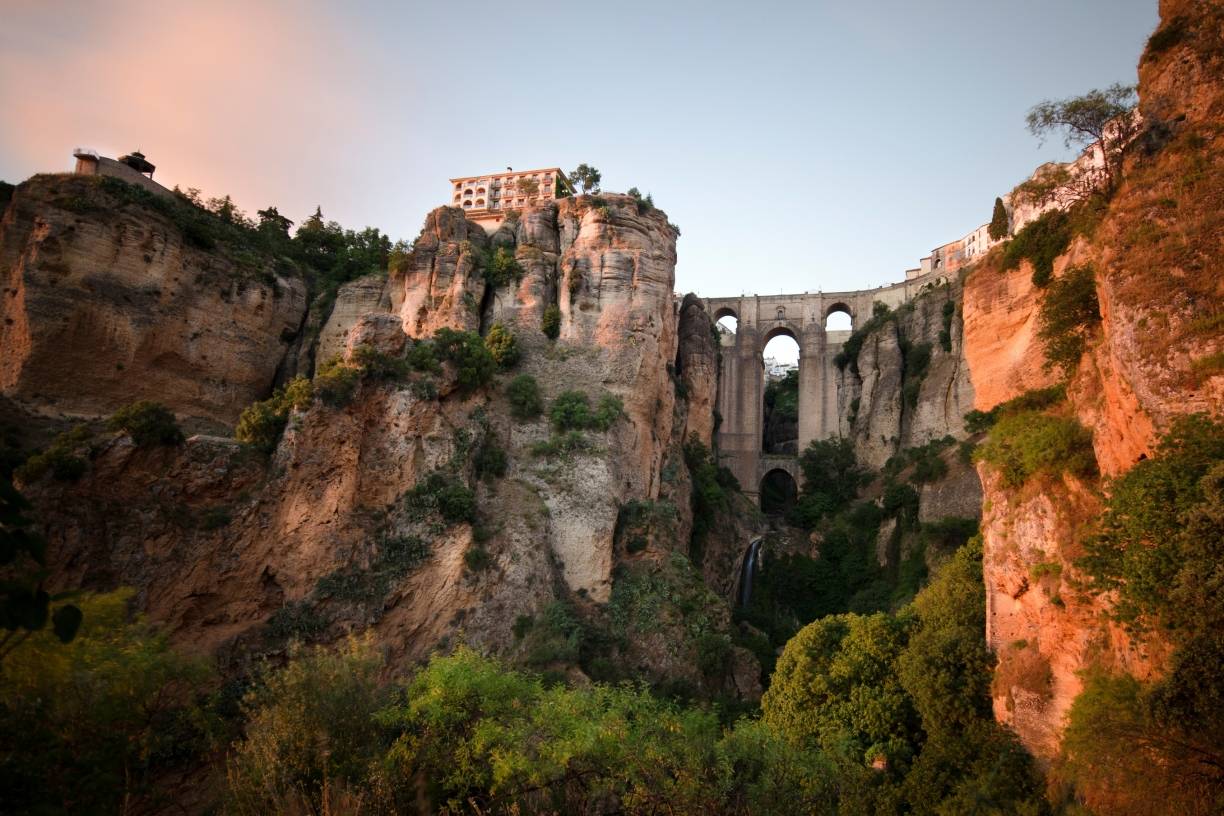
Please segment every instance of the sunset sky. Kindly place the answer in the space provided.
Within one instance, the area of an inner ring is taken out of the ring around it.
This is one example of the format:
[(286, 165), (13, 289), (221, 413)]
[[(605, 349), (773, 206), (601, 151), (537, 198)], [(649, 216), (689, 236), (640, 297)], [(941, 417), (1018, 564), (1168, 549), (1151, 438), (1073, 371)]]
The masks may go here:
[(0, 0), (0, 111), (0, 178), (15, 183), (36, 172), (70, 170), (74, 145), (90, 146), (111, 157), (140, 147), (158, 167), (157, 180), (232, 196), (249, 212), (272, 203), (297, 221), (316, 207), (348, 227), (376, 226), (396, 237), (413, 238), (428, 210), (446, 201), (449, 177), (512, 167), (597, 165), (608, 191), (642, 188), (682, 227), (676, 288), (710, 295), (866, 288), (898, 279), (930, 249), (988, 220), (992, 203), (1043, 161), (1070, 155), (1059, 141), (1040, 147), (1024, 128), (1024, 114), (1032, 104), (1117, 82), (1134, 82), (1138, 55), (1157, 20), (1154, 0), (775, 2), (454, 3), (88, 2)]

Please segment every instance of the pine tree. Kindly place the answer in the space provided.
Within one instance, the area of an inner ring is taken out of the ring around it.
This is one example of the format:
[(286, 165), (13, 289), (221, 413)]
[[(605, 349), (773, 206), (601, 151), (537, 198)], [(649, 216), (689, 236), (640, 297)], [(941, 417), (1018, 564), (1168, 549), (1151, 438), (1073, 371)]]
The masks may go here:
[(996, 198), (991, 221), (988, 228), (988, 234), (991, 240), (999, 240), (1008, 236), (1009, 230), (1009, 220), (1008, 215), (1001, 198)]

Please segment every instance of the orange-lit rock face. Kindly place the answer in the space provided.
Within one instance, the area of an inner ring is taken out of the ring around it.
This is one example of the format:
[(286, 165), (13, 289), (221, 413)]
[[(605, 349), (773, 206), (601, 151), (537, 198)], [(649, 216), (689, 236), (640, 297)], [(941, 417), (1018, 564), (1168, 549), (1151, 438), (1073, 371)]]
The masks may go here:
[(292, 337), (298, 332), (305, 309), (304, 281), (241, 267), (220, 250), (205, 252), (188, 245), (180, 229), (166, 216), (135, 204), (70, 209), (84, 194), (97, 195), (95, 178), (38, 176), (18, 188), (0, 226), (0, 268), (4, 295), (0, 308), (0, 391), (37, 412), (102, 416), (138, 399), (160, 400), (181, 416), (216, 426), (231, 426), (244, 406), (266, 394)]
[(1083, 686), (1082, 671), (1094, 667), (1127, 671), (1143, 679), (1166, 654), (1160, 644), (1136, 643), (1103, 616), (1108, 606), (1071, 588), (1076, 575), (1074, 559), (1083, 554), (1081, 539), (1089, 522), (1100, 512), (1100, 503), (1092, 488), (1070, 477), (1025, 485), (1022, 489), (1007, 488), (988, 467), (979, 467), (984, 493), (982, 526), (987, 613), (987, 640), (998, 659), (992, 691), (995, 718), (1013, 727), (1027, 747), (1041, 758), (1056, 756), (1066, 713)]
[(969, 365), (975, 409), (988, 410), (1030, 389), (1045, 387), (1057, 381), (1056, 374), (1043, 370), (1044, 357), (1036, 336), (1039, 291), (1031, 283), (1032, 269), (1026, 262), (1017, 269), (1001, 272), (990, 261), (974, 269), (965, 282), (963, 308), (963, 338), (964, 356)]

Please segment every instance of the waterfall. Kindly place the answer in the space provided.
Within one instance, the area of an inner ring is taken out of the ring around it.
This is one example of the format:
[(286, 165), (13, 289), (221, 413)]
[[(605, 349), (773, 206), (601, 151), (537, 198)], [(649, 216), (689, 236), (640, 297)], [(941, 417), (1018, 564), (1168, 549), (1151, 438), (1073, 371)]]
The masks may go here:
[(742, 563), (738, 594), (738, 608), (746, 608), (751, 600), (753, 584), (756, 572), (759, 568), (760, 548), (762, 541), (761, 537), (751, 541), (747, 549)]

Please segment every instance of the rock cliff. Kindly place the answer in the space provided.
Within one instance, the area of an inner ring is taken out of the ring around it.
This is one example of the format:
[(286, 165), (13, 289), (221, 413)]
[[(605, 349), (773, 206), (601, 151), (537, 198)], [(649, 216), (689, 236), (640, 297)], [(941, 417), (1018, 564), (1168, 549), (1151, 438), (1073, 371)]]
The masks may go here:
[(36, 176), (17, 188), (0, 224), (0, 274), (3, 278), (0, 331), (0, 393), (36, 413), (89, 417), (107, 414), (138, 399), (160, 400), (197, 427), (220, 429), (232, 426), (243, 406), (268, 393), (284, 353), (299, 330), (306, 308), (306, 286), (296, 268), (249, 252), (185, 231), (171, 203), (154, 207), (99, 177)]
[[(1082, 671), (1093, 666), (1125, 671), (1142, 679), (1163, 671), (1167, 649), (1158, 637), (1135, 641), (1102, 617), (1108, 606), (1099, 598), (1073, 591), (1083, 539), (1098, 511), (1109, 479), (1150, 454), (1157, 436), (1179, 415), (1200, 411), (1219, 415), (1224, 401), (1224, 333), (1217, 313), (1224, 298), (1224, 221), (1219, 204), (1224, 198), (1220, 121), (1224, 106), (1224, 85), (1219, 79), (1224, 50), (1220, 11), (1209, 3), (1161, 2), (1162, 26), (1178, 19), (1181, 33), (1141, 59), (1139, 90), (1146, 131), (1128, 155), (1120, 183), (1096, 229), (1074, 240), (1053, 266), (1056, 281), (1073, 268), (1091, 268), (1102, 319), (1067, 385), (1069, 411), (1090, 433), (1101, 482), (1070, 477), (1010, 488), (988, 464), (979, 465), (985, 487), (983, 526), (989, 641), (1000, 657), (993, 697), (998, 718), (1013, 725), (1026, 745), (1045, 759), (1056, 755), (1067, 709), (1082, 686)], [(979, 410), (1055, 381), (1034, 331), (1043, 294), (1032, 286), (1030, 266), (1003, 270), (996, 252), (967, 275), (964, 300), (965, 348)]]
[[(406, 262), (385, 280), (375, 275), (343, 285), (320, 331), (316, 359), (347, 359), (347, 392), (298, 405), (271, 458), (222, 437), (194, 436), (181, 446), (142, 449), (114, 433), (94, 438), (85, 475), (73, 483), (47, 478), (23, 486), (38, 506), (62, 584), (98, 588), (131, 584), (142, 607), (189, 648), (224, 656), (235, 666), (294, 637), (329, 640), (346, 631), (371, 628), (401, 666), (461, 641), (537, 663), (550, 655), (571, 666), (581, 655), (552, 647), (557, 603), (616, 639), (594, 665), (616, 675), (666, 679), (748, 696), (759, 694), (755, 659), (729, 644), (729, 611), (677, 553), (686, 553), (692, 525), (691, 486), (682, 443), (691, 436), (710, 442), (717, 353), (709, 319), (692, 301), (679, 310), (672, 293), (676, 237), (664, 214), (627, 196), (565, 199), (525, 211), (490, 237), (451, 207), (432, 211)], [(394, 362), (440, 328), (485, 331), (496, 322), (515, 331), (522, 361), (486, 388), (464, 388), (450, 362), (437, 372), (382, 377), (361, 366), (370, 353)], [(513, 419), (505, 384), (520, 374), (535, 377), (545, 407), (570, 390), (622, 407), (607, 429), (559, 435), (547, 417)], [(640, 587), (671, 587), (702, 608), (701, 625), (663, 605), (652, 618), (635, 612)], [(265, 394), (286, 347), (278, 334), (260, 389), (234, 398), (214, 415), (231, 422), (244, 404)], [(700, 664), (696, 650), (701, 637), (725, 644), (726, 675)], [(551, 341), (540, 329), (549, 306), (560, 309), (559, 339)], [(513, 259), (508, 280), (489, 274), (499, 249)], [(162, 384), (140, 394), (187, 411)], [(156, 312), (145, 318), (159, 337), (177, 314)], [(111, 370), (98, 390), (119, 399), (121, 377)], [(38, 315), (50, 327), (69, 306), (57, 301)], [(305, 294), (291, 289), (295, 321), (303, 320)], [(131, 231), (152, 229), (133, 213)], [(32, 221), (42, 218), (42, 205), (30, 207)], [(525, 638), (521, 627), (542, 620)]]

